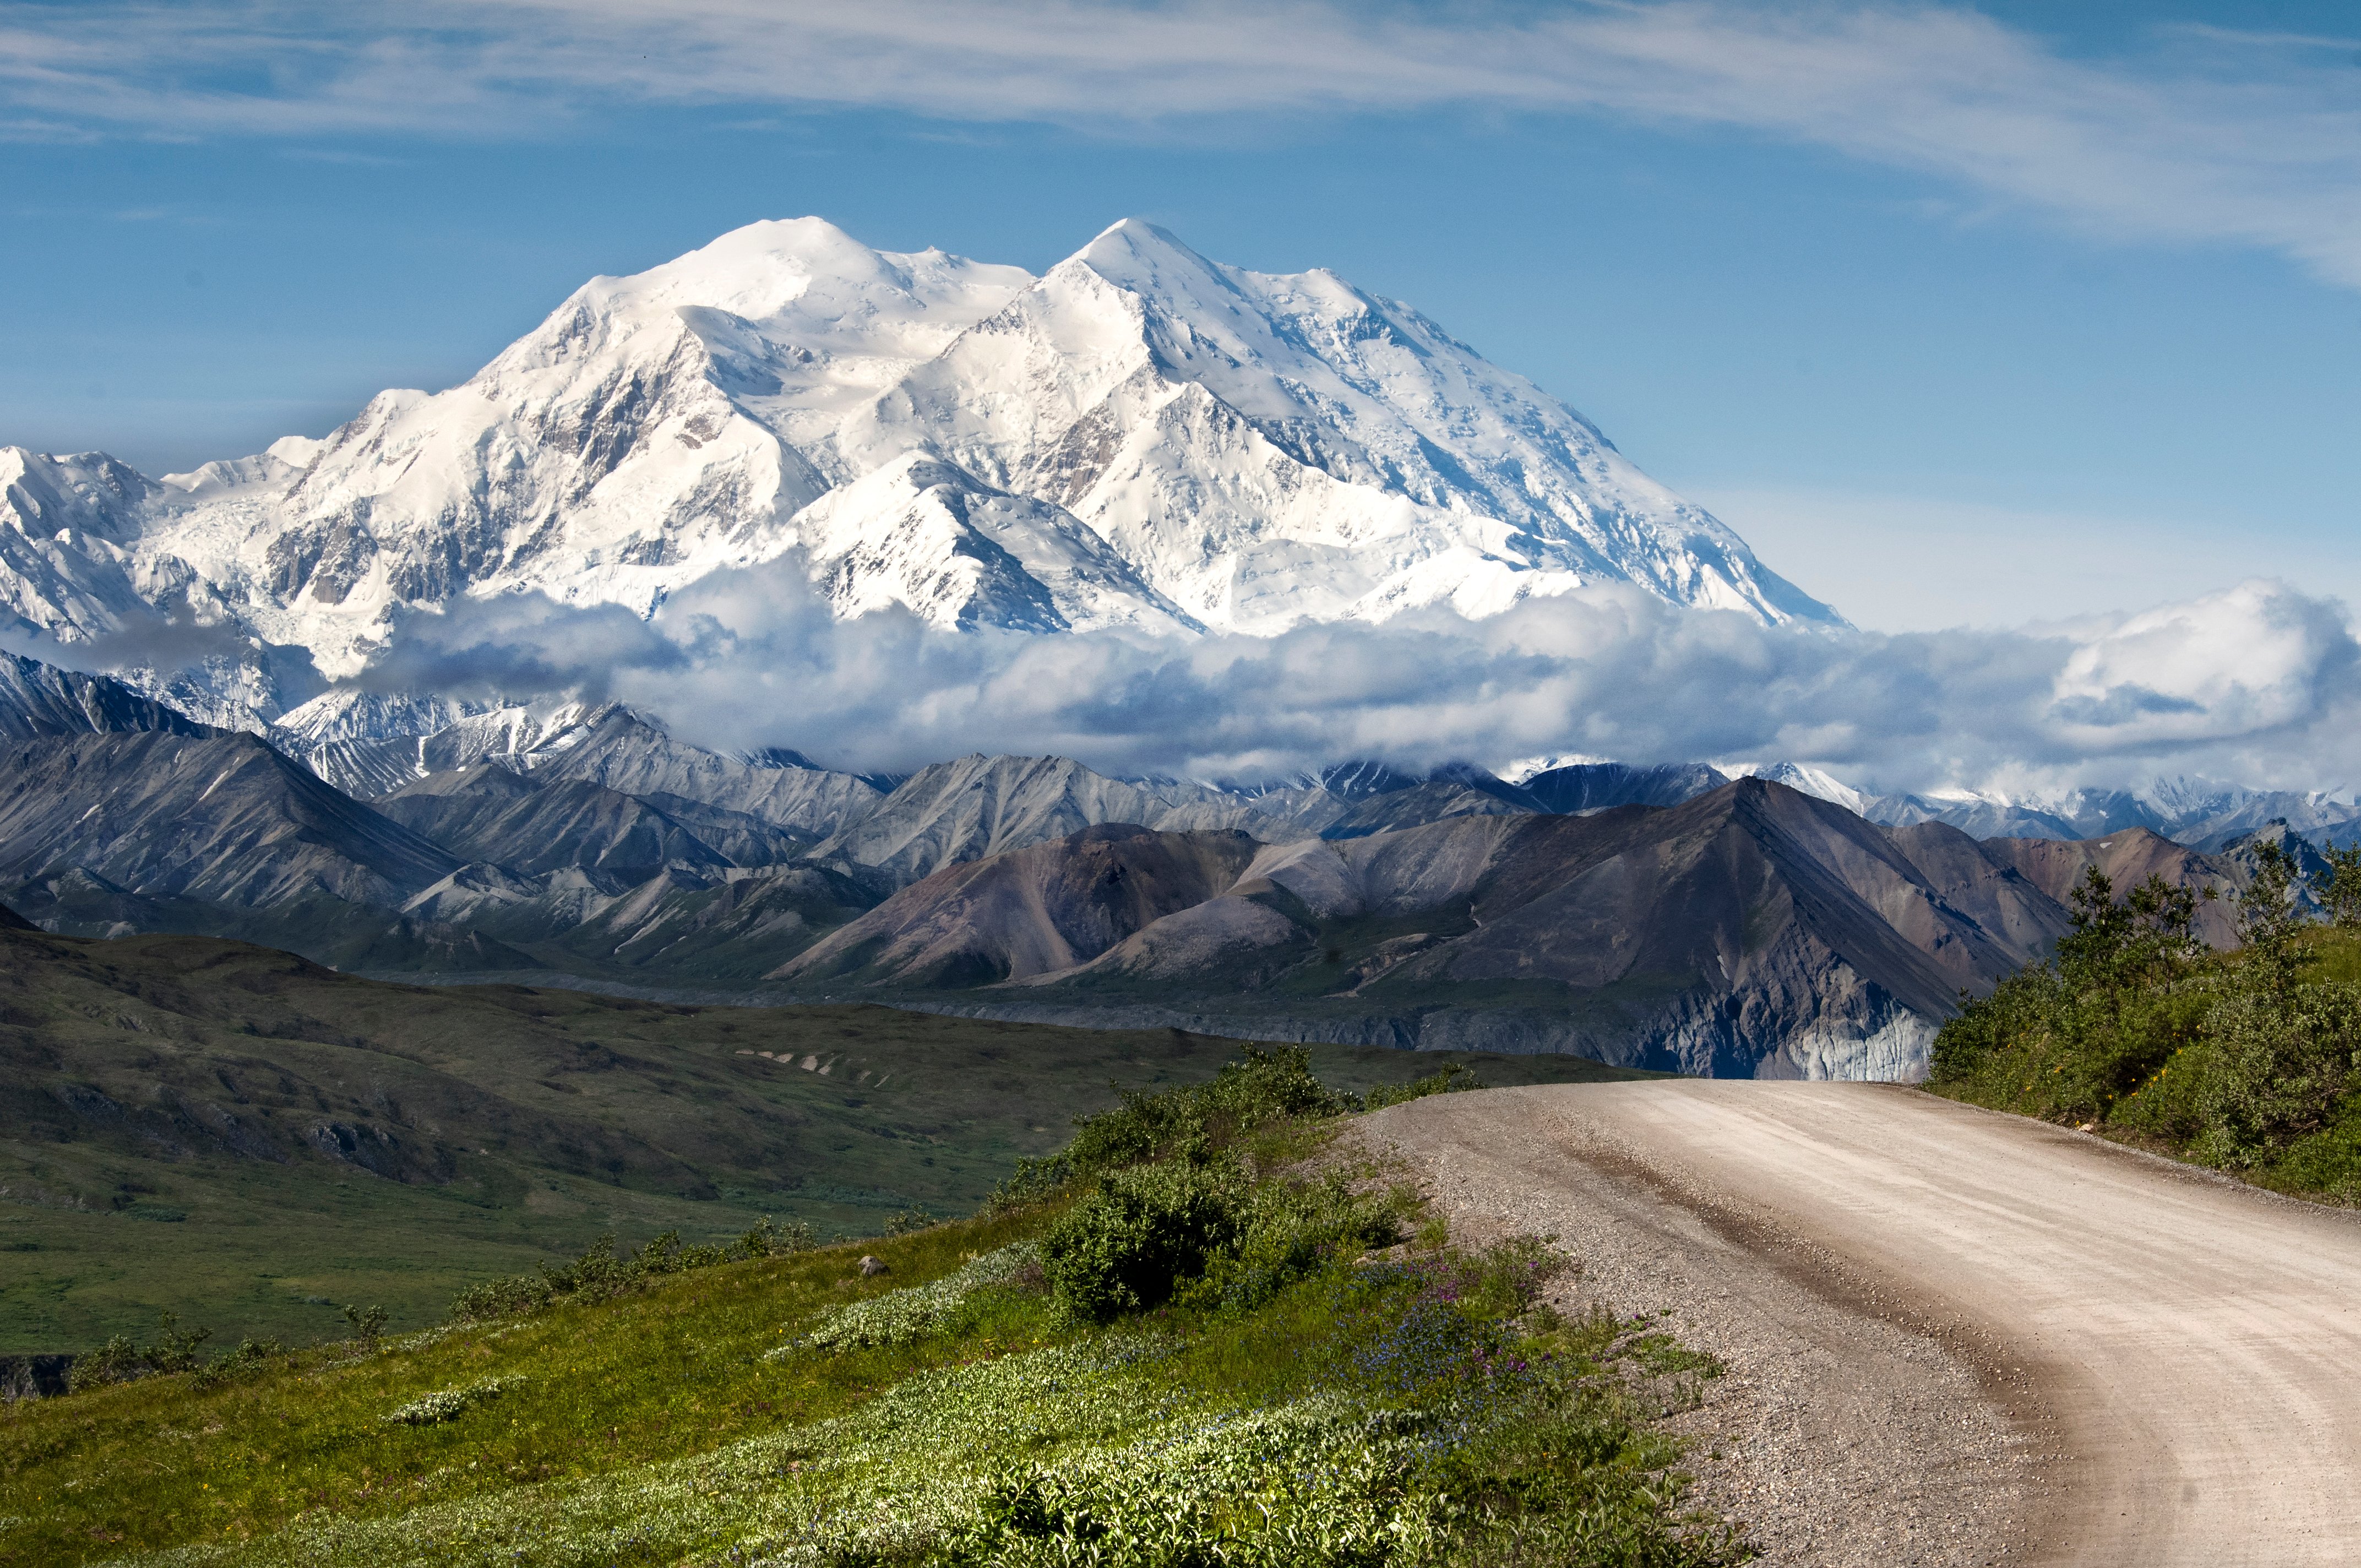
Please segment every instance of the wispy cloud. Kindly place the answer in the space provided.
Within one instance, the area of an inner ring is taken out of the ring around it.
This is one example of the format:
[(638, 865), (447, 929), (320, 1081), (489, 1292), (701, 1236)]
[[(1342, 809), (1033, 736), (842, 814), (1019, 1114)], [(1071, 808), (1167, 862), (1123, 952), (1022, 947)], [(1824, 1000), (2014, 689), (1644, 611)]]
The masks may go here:
[(1392, 113), (1455, 107), (1612, 115), (1662, 126), (1735, 127), (1919, 172), (2108, 235), (2253, 245), (2283, 253), (2341, 284), (2361, 288), (2361, 74), (2339, 39), (2163, 28), (2116, 60), (2073, 59), (1973, 11), (1928, 5), (1744, 5), (1708, 0), (1517, 8), (1227, 0), (436, 0), (367, 11), (256, 0), (200, 0), (179, 4), (0, 5), (0, 120), (47, 136), (102, 128), (154, 134), (527, 133), (611, 102), (891, 107), (944, 120), (1038, 120), (1148, 129), (1233, 115)]

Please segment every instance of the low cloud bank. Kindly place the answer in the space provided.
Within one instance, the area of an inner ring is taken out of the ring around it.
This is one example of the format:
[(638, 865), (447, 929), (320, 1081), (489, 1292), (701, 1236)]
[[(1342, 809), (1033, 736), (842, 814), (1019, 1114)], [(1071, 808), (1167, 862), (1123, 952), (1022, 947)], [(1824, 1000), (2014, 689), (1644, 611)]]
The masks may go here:
[(2361, 651), (2343, 606), (2265, 579), (2149, 611), (2017, 630), (1894, 635), (1763, 628), (1736, 614), (1679, 610), (1624, 586), (1602, 586), (1478, 621), (1424, 612), (1381, 624), (1309, 625), (1271, 639), (1220, 635), (1180, 642), (1110, 633), (1060, 636), (941, 631), (897, 612), (838, 622), (793, 559), (684, 588), (645, 623), (615, 607), (567, 608), (538, 596), (503, 596), (409, 617), (360, 684), (378, 689), (519, 697), (564, 692), (625, 701), (663, 718), (682, 738), (729, 750), (783, 744), (840, 766), (899, 770), (968, 751), (1061, 753), (1114, 773), (1254, 780), (1361, 756), (1414, 764), (1577, 751), (1638, 762), (1781, 758), (1818, 764), (1881, 790), (2133, 783), (2159, 773), (2192, 773), (2282, 788), (2331, 788), (2356, 774), (2361, 745)]

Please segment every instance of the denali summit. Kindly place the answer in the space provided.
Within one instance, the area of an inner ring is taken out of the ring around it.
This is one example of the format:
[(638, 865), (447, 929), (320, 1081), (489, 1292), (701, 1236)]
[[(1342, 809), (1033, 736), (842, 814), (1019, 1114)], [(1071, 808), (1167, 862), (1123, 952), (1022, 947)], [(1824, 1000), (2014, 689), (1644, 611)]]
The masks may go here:
[[(388, 390), (322, 441), (291, 435), (258, 455), (153, 481), (101, 454), (60, 457), (0, 448), (0, 602), (23, 624), (71, 641), (118, 630), (158, 609), (308, 653), (323, 676), (351, 677), (384, 645), (398, 610), (518, 590), (651, 613), (684, 584), (798, 552), (838, 615), (900, 605), (942, 628), (1274, 632), (1308, 620), (1378, 619), (1433, 604), (1477, 617), (1591, 581), (1631, 581), (1670, 601), (1779, 621), (1835, 621), (1834, 613), (1763, 567), (1733, 532), (1639, 472), (1583, 417), (1400, 304), (1363, 292), (1328, 271), (1265, 275), (1213, 263), (1147, 222), (1120, 222), (1042, 277), (946, 255), (873, 252), (820, 219), (757, 223), (638, 276), (593, 280), (467, 383), (440, 393)], [(258, 724), (299, 699), (257, 658), (217, 662), (198, 703), (217, 722)]]

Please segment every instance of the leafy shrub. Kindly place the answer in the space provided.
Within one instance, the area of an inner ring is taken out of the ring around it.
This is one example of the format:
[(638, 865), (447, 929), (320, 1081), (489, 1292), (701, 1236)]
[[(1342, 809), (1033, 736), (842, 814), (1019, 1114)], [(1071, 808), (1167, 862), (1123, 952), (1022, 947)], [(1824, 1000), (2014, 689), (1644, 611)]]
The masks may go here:
[(1079, 1322), (1098, 1323), (1165, 1303), (1181, 1282), (1202, 1273), (1209, 1259), (1238, 1240), (1246, 1226), (1247, 1186), (1236, 1168), (1177, 1160), (1106, 1173), (1094, 1190), (1047, 1228), (1039, 1244), (1044, 1272), (1060, 1308)]
[(2341, 847), (2329, 846), (2323, 852), (2328, 864), (2312, 877), (2312, 892), (2334, 925), (2344, 928), (2361, 927), (2361, 843)]
[(448, 1316), (456, 1322), (534, 1312), (561, 1298), (581, 1300), (605, 1299), (642, 1287), (654, 1278), (750, 1258), (789, 1255), (816, 1245), (810, 1227), (799, 1221), (780, 1228), (765, 1217), (741, 1236), (725, 1245), (683, 1245), (675, 1230), (655, 1236), (634, 1254), (618, 1256), (612, 1234), (599, 1237), (582, 1255), (564, 1265), (543, 1265), (538, 1272), (487, 1281), (464, 1288), (454, 1301)]
[(1379, 1086), (1369, 1091), (1363, 1101), (1364, 1109), (1372, 1111), (1436, 1094), (1479, 1090), (1488, 1087), (1472, 1069), (1463, 1063), (1444, 1062), (1435, 1073), (1399, 1085)]
[(1252, 1189), (1235, 1241), (1209, 1256), (1202, 1279), (1180, 1293), (1188, 1304), (1235, 1311), (1250, 1310), (1271, 1299), (1285, 1286), (1331, 1262), (1352, 1259), (1369, 1248), (1393, 1243), (1399, 1232), (1400, 1200), (1395, 1195), (1357, 1192), (1341, 1175), (1332, 1172), (1315, 1182), (1265, 1181)]
[(218, 1354), (196, 1372), (192, 1386), (201, 1388), (209, 1388), (225, 1383), (243, 1373), (257, 1370), (285, 1355), (287, 1347), (278, 1341), (257, 1341), (247, 1337), (242, 1340), (236, 1350)]
[(198, 1364), (197, 1347), (212, 1336), (210, 1329), (179, 1330), (174, 1313), (161, 1312), (156, 1343), (143, 1347), (126, 1335), (113, 1335), (98, 1351), (77, 1356), (68, 1374), (68, 1392), (78, 1392), (155, 1375), (165, 1375), (192, 1370)]
[(1308, 1050), (1295, 1047), (1263, 1047), (1248, 1045), (1242, 1058), (1224, 1064), (1213, 1080), (1150, 1094), (1124, 1091), (1117, 1108), (1076, 1121), (1077, 1135), (1063, 1156), (1071, 1174), (1084, 1176), (1133, 1164), (1199, 1141), (1209, 1148), (1223, 1146), (1246, 1133), (1279, 1123), (1333, 1115), (1352, 1108), (1351, 1101), (1326, 1089), (1312, 1072)]
[[(2076, 1124), (2104, 1124), (2164, 1140), (2189, 1157), (2222, 1168), (2266, 1172), (2336, 1125), (2361, 1082), (2361, 988), (2348, 980), (2305, 979), (2321, 969), (2323, 952), (2349, 957), (2350, 937), (2307, 925), (2294, 901), (2295, 864), (2280, 844), (2256, 846), (2257, 875), (2238, 899), (2243, 948), (2230, 955), (2203, 954), (2187, 936), (2196, 900), (2151, 878), (2121, 904), (2094, 868), (2074, 895), (2073, 927), (2054, 960), (2015, 974), (1946, 1025), (1936, 1039), (1930, 1087), (1964, 1098)], [(2331, 1139), (2271, 1180), (2310, 1190), (2342, 1190), (2361, 1179), (2361, 1147)], [(2352, 858), (2348, 886), (2361, 884), (2361, 858)]]
[(2206, 1020), (2213, 1048), (2196, 1094), (2202, 1128), (2191, 1151), (2209, 1163), (2234, 1168), (2253, 1167), (2297, 1139), (2323, 1128), (2361, 1068), (2361, 999), (2347, 986), (2298, 985), (2286, 990), (2228, 996)]
[[(1076, 1136), (1067, 1148), (1050, 1157), (1023, 1159), (983, 1205), (985, 1215), (1003, 1214), (1043, 1202), (1067, 1190), (1076, 1179), (1148, 1161), (1160, 1155), (1191, 1153), (1201, 1158), (1260, 1129), (1289, 1122), (1331, 1116), (1360, 1108), (1352, 1096), (1330, 1091), (1312, 1073), (1308, 1050), (1299, 1047), (1247, 1045), (1243, 1057), (1224, 1065), (1213, 1080), (1150, 1093), (1119, 1089), (1116, 1108), (1075, 1119)], [(1447, 1064), (1439, 1078), (1446, 1084), (1460, 1065)]]
[(986, 1217), (1005, 1215), (1045, 1202), (1065, 1190), (1073, 1175), (1073, 1164), (1062, 1151), (1048, 1157), (1020, 1157), (1013, 1171), (988, 1196), (980, 1212)]
[(1425, 1560), (1449, 1538), (1449, 1500), (1420, 1484), (1425, 1422), (1372, 1417), (1350, 1399), (1327, 1398), (1187, 1424), (1180, 1432), (1137, 1443), (1062, 1456), (1048, 1464), (1006, 1464), (986, 1482), (971, 1519), (942, 1555), (952, 1563), (983, 1564), (1268, 1564), (1271, 1568), (1349, 1568)]

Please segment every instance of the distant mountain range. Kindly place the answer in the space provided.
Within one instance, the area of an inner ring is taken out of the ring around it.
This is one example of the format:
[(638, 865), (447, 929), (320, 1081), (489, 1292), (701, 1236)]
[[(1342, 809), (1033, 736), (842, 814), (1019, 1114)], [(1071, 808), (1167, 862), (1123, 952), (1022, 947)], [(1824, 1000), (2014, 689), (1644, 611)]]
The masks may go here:
[(1961, 791), (1883, 795), (1849, 787), (1818, 770), (1779, 763), (1749, 772), (1847, 806), (1879, 823), (1898, 827), (1934, 820), (1956, 827), (1977, 838), (2092, 839), (2138, 827), (2204, 851), (2223, 850), (2279, 825), (2323, 843), (2346, 844), (2361, 839), (2361, 807), (2349, 792), (2260, 791), (2191, 778), (2158, 779), (2140, 790), (2081, 789), (2024, 797)]
[(1479, 616), (1592, 581), (1632, 582), (1673, 603), (1736, 610), (1762, 620), (1839, 623), (1833, 612), (1763, 567), (1732, 531), (1640, 473), (1583, 417), (1402, 304), (1359, 291), (1328, 271), (1264, 275), (1211, 262), (1152, 224), (1123, 221), (1042, 276), (943, 254), (873, 252), (818, 218), (752, 225), (644, 274), (593, 280), (465, 384), (439, 393), (387, 390), (324, 440), (290, 436), (252, 455), (154, 480), (98, 452), (65, 457), (0, 447), (0, 616), (67, 642), (146, 625), (163, 613), (234, 631), (252, 646), (158, 678), (181, 708), (229, 727), (258, 728), (361, 667), (403, 611), (522, 590), (648, 614), (687, 584), (800, 551), (817, 589), (840, 617), (900, 605), (941, 628), (1276, 631), (1306, 620), (1380, 620), (1427, 604)]
[[(0, 657), (0, 900), (49, 930), (83, 936), (186, 931), (265, 942), (353, 970), (459, 974), (533, 972), (650, 988), (721, 985), (1042, 1018), (1360, 1044), (1576, 1052), (1622, 1064), (1736, 1075), (1908, 1076), (1956, 999), (2041, 956), (2066, 927), (2065, 897), (2085, 865), (2226, 893), (2244, 883), (2250, 858), (2231, 829), (2279, 798), (2184, 792), (2185, 816), (2168, 817), (2157, 795), (2124, 797), (2153, 818), (2081, 838), (2063, 814), (2006, 816), (2037, 830), (1981, 838), (1938, 817), (1993, 804), (1860, 795), (1811, 771), (1781, 765), (1733, 779), (1710, 767), (1574, 762), (1509, 780), (1464, 764), (1416, 774), (1369, 762), (1254, 788), (1103, 776), (1069, 759), (968, 756), (893, 779), (828, 771), (789, 751), (730, 757), (683, 742), (630, 709), (562, 705), (490, 709), (343, 695), (302, 707), (268, 738), (202, 725), (114, 681)], [(2210, 849), (2168, 839), (2152, 823), (2229, 836)], [(2233, 940), (2225, 902), (2202, 916), (2209, 940)], [(2349, 814), (2316, 836), (2350, 835)]]

